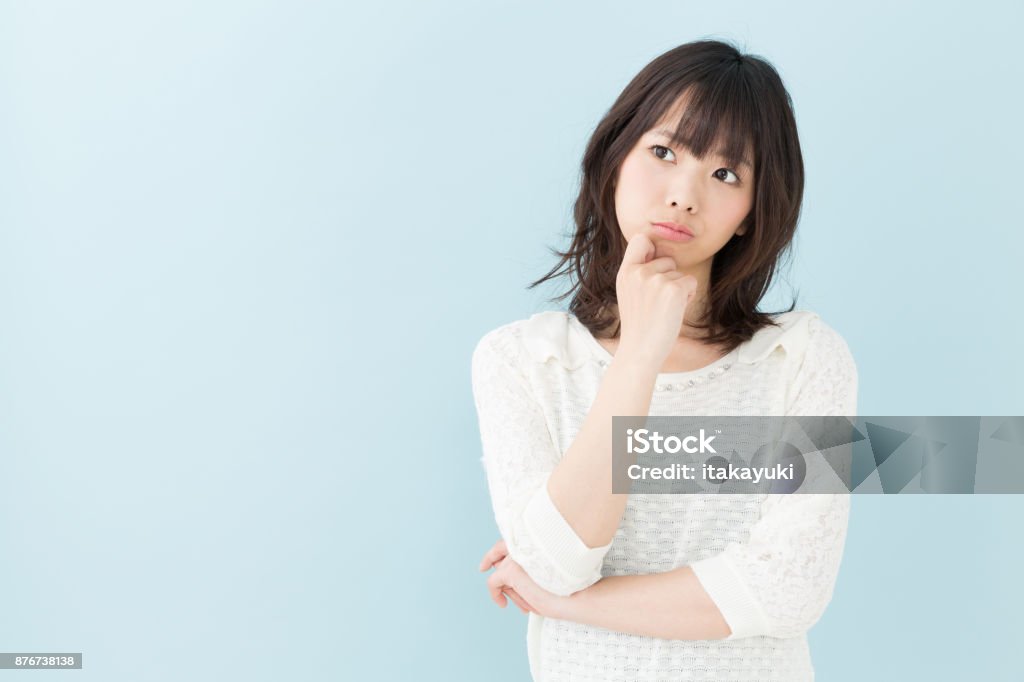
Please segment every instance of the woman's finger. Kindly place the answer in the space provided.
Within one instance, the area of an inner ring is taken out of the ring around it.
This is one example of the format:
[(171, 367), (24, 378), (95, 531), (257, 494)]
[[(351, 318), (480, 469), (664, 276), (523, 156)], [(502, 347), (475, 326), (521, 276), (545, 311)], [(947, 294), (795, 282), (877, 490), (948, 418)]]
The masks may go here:
[(678, 266), (673, 258), (668, 256), (663, 256), (648, 261), (643, 267), (652, 272), (658, 272), (656, 273), (677, 271)]
[(488, 589), (492, 600), (503, 609), (507, 604), (507, 600), (505, 595), (502, 590), (507, 586), (497, 572), (490, 575), (487, 581)]
[(628, 266), (637, 266), (642, 265), (650, 260), (654, 255), (656, 251), (655, 246), (648, 236), (643, 233), (639, 232), (629, 239), (623, 257), (623, 264)]
[(507, 556), (507, 550), (505, 542), (502, 538), (484, 554), (479, 567), (479, 571), (485, 571), (492, 567), (497, 562)]
[(528, 613), (536, 610), (511, 587), (506, 587), (503, 591), (510, 599), (517, 604), (523, 613)]
[(485, 570), (495, 563), (505, 551), (505, 544), (503, 539), (499, 539), (484, 555), (481, 561), (480, 570)]

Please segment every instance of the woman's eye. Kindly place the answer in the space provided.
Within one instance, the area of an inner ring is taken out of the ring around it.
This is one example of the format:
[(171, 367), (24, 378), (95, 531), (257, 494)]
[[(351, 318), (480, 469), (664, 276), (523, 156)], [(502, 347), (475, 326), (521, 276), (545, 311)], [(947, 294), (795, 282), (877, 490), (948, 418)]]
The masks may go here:
[(731, 174), (735, 179), (734, 181), (730, 182), (724, 178), (720, 178), (728, 184), (739, 184), (739, 178), (733, 170), (725, 168), (721, 168), (716, 171), (716, 178), (718, 173), (723, 172), (727, 174)]
[(658, 150), (663, 150), (669, 154), (673, 154), (672, 150), (668, 148), (661, 145), (652, 145), (651, 149), (657, 158), (665, 160), (664, 156), (658, 154)]
[[(726, 168), (719, 168), (713, 175), (727, 184), (735, 185), (740, 183), (740, 179), (738, 176), (733, 170)], [(656, 157), (663, 160), (670, 160), (663, 154), (658, 152), (662, 151), (669, 155), (674, 155), (673, 150), (661, 145), (654, 145), (649, 148)], [(727, 174), (724, 178), (717, 174), (723, 172)], [(736, 179), (729, 181), (728, 178), (730, 174)]]

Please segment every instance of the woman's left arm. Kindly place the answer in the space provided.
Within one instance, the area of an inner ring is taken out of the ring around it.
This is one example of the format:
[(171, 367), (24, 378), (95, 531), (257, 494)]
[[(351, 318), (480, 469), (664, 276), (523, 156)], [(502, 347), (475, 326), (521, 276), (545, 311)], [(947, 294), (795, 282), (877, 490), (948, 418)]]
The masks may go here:
[(804, 633), (820, 618), (830, 600), (838, 572), (846, 534), (849, 505), (849, 495), (790, 494), (769, 496), (764, 505), (769, 508), (753, 528), (747, 543), (731, 543), (721, 554), (660, 574), (605, 577), (594, 585), (567, 598), (561, 606), (565, 619), (634, 634), (680, 640), (731, 639), (754, 636), (791, 637)]
[(730, 636), (730, 628), (715, 602), (711, 599), (690, 567), (684, 566), (664, 573), (641, 575), (607, 576), (588, 588), (564, 598), (555, 608), (554, 617), (626, 633), (666, 639), (690, 640), (721, 639)]
[(690, 568), (686, 566), (660, 574), (616, 576), (605, 577), (589, 587), (568, 596), (557, 595), (540, 588), (519, 565), (509, 557), (503, 540), (499, 540), (485, 555), (480, 566), (482, 572), (492, 567), (497, 568), (487, 579), (492, 600), (500, 606), (505, 607), (504, 592), (539, 615), (602, 627), (620, 632), (670, 639), (719, 639), (729, 635), (730, 630), (720, 612)]
[(538, 614), (631, 634), (679, 640), (732, 639), (753, 636), (794, 637), (806, 631), (820, 618), (832, 595), (845, 541), (850, 496), (835, 494), (769, 495), (763, 505), (762, 518), (753, 526), (747, 543), (731, 543), (723, 552), (690, 565), (657, 574), (606, 576), (590, 587), (563, 598), (540, 589), (510, 558), (501, 563), (489, 581), (493, 596), (503, 583), (513, 588)]

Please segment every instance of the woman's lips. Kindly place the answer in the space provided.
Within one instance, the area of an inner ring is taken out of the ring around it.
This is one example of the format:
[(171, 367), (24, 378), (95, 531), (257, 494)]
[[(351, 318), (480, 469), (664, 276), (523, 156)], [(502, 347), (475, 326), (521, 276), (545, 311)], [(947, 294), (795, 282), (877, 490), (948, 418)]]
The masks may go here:
[(673, 223), (652, 223), (655, 233), (669, 240), (683, 242), (691, 240), (695, 237), (686, 226), (677, 225)]

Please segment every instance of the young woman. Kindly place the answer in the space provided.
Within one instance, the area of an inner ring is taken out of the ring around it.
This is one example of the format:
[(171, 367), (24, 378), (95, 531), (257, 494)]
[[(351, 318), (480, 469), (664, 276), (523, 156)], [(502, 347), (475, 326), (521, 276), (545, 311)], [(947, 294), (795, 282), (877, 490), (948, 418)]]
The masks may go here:
[(716, 40), (682, 45), (655, 59), (630, 82), (595, 130), (585, 152), (573, 243), (553, 269), (530, 286), (570, 272), (575, 279), (569, 312), (547, 311), (496, 328), (481, 338), (472, 357), (472, 378), (488, 485), (501, 540), (484, 556), (480, 569), (496, 568), (487, 581), (493, 599), (503, 607), (508, 596), (529, 614), (528, 654), (534, 680), (811, 680), (814, 676), (806, 635), (830, 600), (842, 555), (849, 510), (849, 496), (834, 494), (612, 494), (611, 425), (613, 415), (856, 415), (857, 371), (843, 337), (812, 312), (793, 310), (768, 315), (757, 308), (794, 236), (803, 193), (803, 164), (791, 100), (772, 65)]

